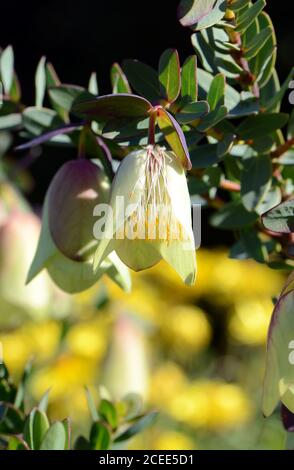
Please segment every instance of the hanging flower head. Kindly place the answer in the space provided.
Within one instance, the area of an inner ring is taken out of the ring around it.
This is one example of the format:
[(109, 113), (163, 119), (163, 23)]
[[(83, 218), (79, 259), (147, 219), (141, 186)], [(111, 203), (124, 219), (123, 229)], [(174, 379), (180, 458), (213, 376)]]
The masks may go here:
[[(94, 268), (97, 269), (105, 257), (114, 250), (125, 264), (134, 270), (139, 271), (151, 267), (164, 258), (177, 271), (185, 283), (194, 284), (196, 273), (196, 261), (194, 239), (192, 228), (190, 199), (184, 170), (174, 153), (166, 151), (163, 147), (150, 145), (144, 149), (130, 153), (122, 162), (114, 180), (111, 194), (110, 209), (107, 213), (103, 234), (101, 220), (95, 225), (94, 232), (96, 237), (101, 239), (94, 260)], [(98, 209), (94, 215), (101, 215)]]

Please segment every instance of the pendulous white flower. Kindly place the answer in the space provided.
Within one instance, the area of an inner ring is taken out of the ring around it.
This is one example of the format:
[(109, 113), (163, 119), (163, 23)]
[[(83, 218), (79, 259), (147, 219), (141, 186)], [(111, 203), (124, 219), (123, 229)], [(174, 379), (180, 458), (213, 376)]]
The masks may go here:
[[(175, 154), (161, 147), (149, 145), (145, 148), (131, 153), (123, 159), (116, 174), (111, 191), (110, 206), (103, 223), (102, 218), (95, 224), (94, 231), (95, 236), (100, 240), (94, 259), (95, 271), (108, 254), (115, 251), (123, 262), (133, 270), (138, 271), (149, 268), (163, 259), (169, 263), (178, 273), (186, 284), (194, 285), (196, 274), (196, 259), (194, 237), (192, 227), (190, 199), (184, 169)], [(101, 215), (98, 209), (94, 215)]]

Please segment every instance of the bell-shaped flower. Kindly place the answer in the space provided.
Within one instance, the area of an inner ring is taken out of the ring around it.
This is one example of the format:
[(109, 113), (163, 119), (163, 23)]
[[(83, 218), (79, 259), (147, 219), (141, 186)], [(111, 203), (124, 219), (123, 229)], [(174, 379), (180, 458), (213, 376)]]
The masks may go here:
[(294, 278), (293, 273), (288, 280), (284, 289), (276, 304), (273, 314), (268, 335), (266, 369), (263, 394), (263, 412), (266, 417), (272, 414), (280, 400), (290, 412), (294, 413)]
[[(94, 228), (94, 236), (100, 240), (94, 259), (94, 269), (98, 268), (108, 254), (115, 251), (122, 261), (133, 270), (138, 271), (151, 267), (163, 259), (171, 265), (178, 273), (186, 284), (192, 285), (195, 281), (196, 271), (196, 259), (194, 237), (192, 227), (190, 199), (184, 169), (175, 154), (157, 146), (149, 146), (141, 150), (132, 152), (124, 158), (119, 167), (112, 186), (110, 204), (104, 218), (100, 218)], [(94, 215), (103, 215), (98, 210)]]

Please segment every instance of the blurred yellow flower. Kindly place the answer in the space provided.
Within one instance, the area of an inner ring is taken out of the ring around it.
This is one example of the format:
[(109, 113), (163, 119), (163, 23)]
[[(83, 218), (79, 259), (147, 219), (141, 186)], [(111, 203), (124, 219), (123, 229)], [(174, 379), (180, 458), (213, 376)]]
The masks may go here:
[(169, 412), (177, 421), (184, 422), (191, 426), (199, 427), (214, 430), (216, 431), (237, 426), (245, 423), (251, 417), (251, 406), (248, 398), (241, 388), (237, 385), (228, 384), (211, 380), (213, 381), (204, 381), (194, 382), (181, 393), (174, 396), (169, 405)]
[(71, 353), (76, 355), (90, 358), (100, 362), (104, 356), (106, 351), (108, 336), (108, 332), (103, 322), (89, 322), (85, 323), (80, 323), (73, 326), (67, 334), (65, 342)]
[(212, 334), (211, 327), (204, 312), (200, 308), (189, 305), (179, 305), (174, 307), (166, 308), (164, 318), (162, 324), (162, 334), (163, 338), (166, 338), (176, 352), (186, 356), (199, 351), (206, 347), (209, 343)]
[[(73, 391), (54, 399), (50, 392), (49, 399), (49, 412), (51, 420), (58, 420), (63, 419), (70, 416), (73, 421), (85, 423), (84, 422), (88, 422), (90, 415), (86, 395), (84, 386), (78, 385), (71, 390)], [(96, 403), (98, 401), (98, 393), (97, 388), (91, 386), (91, 394)]]
[(161, 409), (165, 409), (174, 396), (179, 394), (186, 388), (188, 381), (182, 369), (176, 364), (171, 362), (167, 362), (162, 364), (151, 376), (150, 382), (149, 399), (152, 404), (159, 407)]
[(267, 296), (271, 297), (278, 294), (283, 285), (284, 277), (276, 271), (272, 270), (265, 265), (258, 264), (252, 260), (240, 260), (229, 259), (226, 252), (214, 250), (209, 253), (215, 256), (215, 261), (211, 268), (210, 274), (207, 279), (207, 294), (210, 295), (215, 292), (214, 300), (222, 304), (231, 303), (234, 299), (247, 298), (248, 294), (251, 296)]
[(262, 299), (250, 299), (238, 301), (234, 307), (234, 311), (229, 323), (229, 331), (232, 337), (241, 343), (249, 345), (263, 345), (266, 341), (268, 328), (273, 309), (273, 304), (270, 298)]
[(189, 437), (182, 433), (173, 431), (167, 432), (162, 431), (159, 435), (153, 438), (151, 442), (152, 450), (192, 450), (196, 448), (195, 443)]
[(21, 372), (25, 364), (29, 359), (33, 359), (34, 363), (38, 364), (52, 357), (57, 351), (60, 339), (61, 325), (55, 321), (45, 321), (47, 322), (33, 323), (28, 323), (17, 330), (0, 335), (0, 340), (3, 346), (3, 353), (5, 362), (15, 375), (18, 376)]
[(88, 359), (68, 354), (62, 354), (52, 365), (39, 369), (33, 376), (30, 383), (33, 396), (38, 399), (50, 388), (50, 395), (53, 400), (60, 399), (65, 399), (68, 394), (72, 393), (73, 389), (82, 386), (93, 383), (97, 372), (96, 364)]
[(137, 314), (143, 318), (152, 321), (157, 322), (159, 313), (161, 309), (161, 302), (155, 284), (146, 282), (140, 275), (140, 273), (132, 274), (133, 285), (131, 293), (125, 293), (113, 283), (109, 280), (106, 279), (106, 283), (111, 302), (110, 310), (116, 314), (127, 313)]
[(157, 429), (154, 426), (151, 433), (150, 430), (148, 430), (135, 436), (130, 442), (128, 446), (128, 450), (195, 450), (196, 446), (194, 442), (190, 437), (185, 434), (181, 432), (175, 431), (171, 431), (164, 429)]

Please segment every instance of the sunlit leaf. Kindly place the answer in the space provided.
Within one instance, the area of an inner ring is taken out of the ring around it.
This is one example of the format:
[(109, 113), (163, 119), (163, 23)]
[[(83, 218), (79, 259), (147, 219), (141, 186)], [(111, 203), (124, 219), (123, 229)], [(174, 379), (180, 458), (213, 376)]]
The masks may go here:
[(269, 230), (280, 233), (294, 233), (294, 200), (289, 200), (277, 206), (272, 209), (263, 215), (262, 221), (265, 227)]
[(184, 134), (181, 128), (173, 116), (161, 107), (158, 111), (157, 120), (158, 124), (171, 148), (179, 159), (181, 160), (182, 164), (185, 168), (190, 169), (191, 165), (188, 148), (186, 143)]
[(178, 97), (180, 92), (181, 86), (181, 76), (179, 59), (178, 52), (174, 49), (168, 49), (160, 56), (159, 67), (159, 76), (160, 90), (163, 97), (170, 103), (174, 102)]
[(111, 76), (112, 90), (114, 94), (121, 93), (131, 93), (131, 89), (127, 79), (126, 76), (118, 63), (114, 63), (111, 68)]
[(226, 0), (181, 0), (178, 10), (178, 17), (182, 25), (185, 26), (191, 27), (194, 31), (209, 27), (215, 24), (222, 19), (225, 13), (227, 2)]
[(38, 64), (35, 76), (35, 91), (36, 89), (35, 105), (38, 107), (42, 107), (46, 89), (46, 71), (45, 67), (46, 59), (43, 55)]
[(183, 65), (181, 73), (181, 96), (185, 102), (193, 102), (197, 101), (198, 92), (197, 81), (197, 59), (196, 55), (190, 55), (186, 60)]

